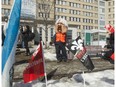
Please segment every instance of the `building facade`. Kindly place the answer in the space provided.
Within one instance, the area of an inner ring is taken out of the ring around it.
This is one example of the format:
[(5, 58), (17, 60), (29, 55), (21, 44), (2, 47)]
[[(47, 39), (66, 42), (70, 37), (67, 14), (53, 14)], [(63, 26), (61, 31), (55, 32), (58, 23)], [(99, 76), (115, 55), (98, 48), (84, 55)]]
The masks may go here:
[(98, 1), (96, 0), (70, 0), (72, 1), (68, 0), (56, 0), (55, 11), (56, 12), (55, 15), (55, 20), (56, 20), (60, 17), (61, 17), (67, 20), (69, 25), (68, 32), (68, 33), (72, 34), (67, 38), (75, 39), (78, 36), (84, 37), (82, 38), (85, 39), (84, 36), (85, 38), (85, 31), (87, 30), (98, 29)]
[(115, 26), (115, 20), (114, 22), (115, 14), (115, 10), (114, 12), (115, 8), (115, 0), (108, 0), (107, 2), (106, 0), (105, 7), (105, 11), (106, 9), (105, 14), (105, 18), (106, 24), (110, 24), (115, 27), (114, 24)]
[[(64, 18), (68, 23), (68, 27), (67, 38), (68, 40), (73, 39), (74, 39), (78, 36), (81, 36), (83, 40), (84, 38), (85, 44), (86, 45), (99, 45), (100, 42), (97, 41), (105, 41), (106, 34), (106, 30), (104, 28), (105, 24), (109, 24), (114, 25), (114, 0), (107, 0), (109, 1), (99, 0), (29, 0), (31, 4), (32, 1), (33, 1), (36, 3), (31, 5), (35, 5), (35, 9), (32, 8), (28, 14), (33, 13), (34, 16), (35, 14), (35, 18), (31, 18), (23, 16), (21, 18), (21, 23), (22, 25), (27, 24), (29, 24), (33, 30), (36, 36), (34, 40), (36, 44), (37, 43), (41, 40), (45, 42), (47, 40), (48, 43), (52, 41), (53, 36), (55, 33), (54, 25), (56, 20), (61, 17), (62, 18)], [(2, 17), (8, 17), (11, 7), (13, 3), (13, 0), (2, 0)], [(28, 12), (23, 11), (26, 13)], [(29, 6), (30, 8), (32, 7), (30, 6)], [(4, 22), (4, 20), (1, 21)], [(35, 10), (37, 11), (32, 11)], [(25, 1), (27, 0), (23, 0)], [(28, 9), (28, 6), (27, 7)], [(99, 44), (96, 44), (97, 43)]]

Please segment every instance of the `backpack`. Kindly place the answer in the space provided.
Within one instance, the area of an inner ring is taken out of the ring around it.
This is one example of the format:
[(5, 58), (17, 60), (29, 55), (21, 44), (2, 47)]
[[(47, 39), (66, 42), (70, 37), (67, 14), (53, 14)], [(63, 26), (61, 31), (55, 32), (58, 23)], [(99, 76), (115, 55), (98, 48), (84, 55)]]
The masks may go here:
[(29, 32), (29, 41), (32, 41), (34, 39), (35, 35), (35, 34), (31, 32), (30, 34)]

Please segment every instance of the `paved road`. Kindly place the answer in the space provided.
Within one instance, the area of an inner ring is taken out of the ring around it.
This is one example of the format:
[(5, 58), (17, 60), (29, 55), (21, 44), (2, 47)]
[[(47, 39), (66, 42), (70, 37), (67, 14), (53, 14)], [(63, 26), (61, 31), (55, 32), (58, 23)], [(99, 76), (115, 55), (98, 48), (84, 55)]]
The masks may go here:
[[(72, 60), (70, 61), (65, 63), (65, 62), (58, 63), (55, 61), (50, 61), (46, 60), (45, 63), (46, 70), (48, 77), (48, 79), (58, 79), (62, 77), (72, 77), (73, 74), (78, 73), (82, 73), (83, 71), (88, 72), (92, 73), (86, 69), (78, 59), (74, 59), (76, 60)], [(16, 55), (16, 61), (14, 67), (14, 81), (18, 81), (22, 80), (23, 71), (28, 64), (29, 59), (30, 61), (31, 56), (25, 56), (23, 50), (20, 54)], [(95, 67), (95, 68), (92, 72), (104, 70), (109, 69), (114, 69), (114, 65), (107, 61), (100, 58), (93, 58), (92, 60)]]

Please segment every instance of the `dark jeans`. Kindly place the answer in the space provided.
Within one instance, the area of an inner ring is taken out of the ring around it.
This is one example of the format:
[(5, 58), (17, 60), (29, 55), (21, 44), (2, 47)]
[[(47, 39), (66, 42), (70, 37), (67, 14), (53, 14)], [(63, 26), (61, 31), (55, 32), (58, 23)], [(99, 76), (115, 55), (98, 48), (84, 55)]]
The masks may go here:
[(111, 59), (111, 56), (114, 52), (111, 50), (107, 51), (106, 51), (104, 55), (101, 57), (104, 59), (110, 61), (110, 63), (114, 64), (114, 60)]
[(65, 44), (60, 42), (55, 44), (56, 52), (56, 56), (57, 60), (63, 60), (61, 59), (67, 60), (67, 56), (65, 46)]
[(24, 40), (24, 46), (26, 50), (26, 54), (30, 54), (30, 51), (28, 45), (28, 41), (26, 40)]

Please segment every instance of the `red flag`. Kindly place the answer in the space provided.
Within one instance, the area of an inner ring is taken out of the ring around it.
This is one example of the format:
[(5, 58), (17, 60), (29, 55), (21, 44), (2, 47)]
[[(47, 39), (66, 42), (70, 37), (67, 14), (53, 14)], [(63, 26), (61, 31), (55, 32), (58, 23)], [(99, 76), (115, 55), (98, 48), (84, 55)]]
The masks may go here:
[(114, 56), (114, 52), (111, 56), (111, 58), (113, 61), (115, 57)]
[(23, 73), (23, 77), (24, 83), (26, 83), (30, 81), (34, 80), (40, 77), (44, 76), (44, 66), (43, 53), (41, 41), (37, 48), (35, 52), (33, 53), (32, 58), (29, 64), (26, 68)]

